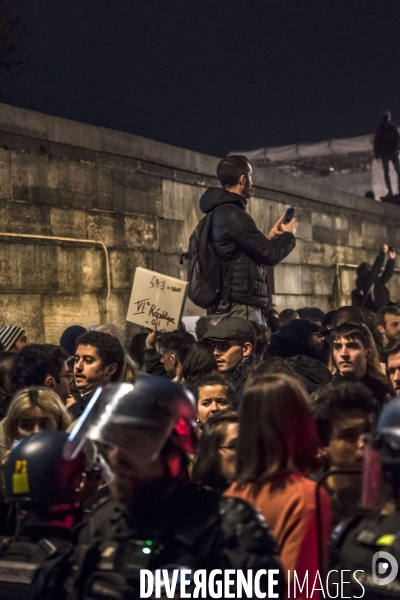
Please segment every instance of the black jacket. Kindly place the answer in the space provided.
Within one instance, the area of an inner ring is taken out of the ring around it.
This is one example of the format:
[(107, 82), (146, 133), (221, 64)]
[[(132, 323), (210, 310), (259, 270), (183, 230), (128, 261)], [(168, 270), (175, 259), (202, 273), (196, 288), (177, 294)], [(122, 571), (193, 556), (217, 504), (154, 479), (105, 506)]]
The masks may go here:
[(376, 130), (374, 140), (374, 153), (376, 158), (389, 157), (393, 156), (398, 150), (399, 137), (400, 137), (397, 126), (391, 121), (387, 122), (382, 122)]
[[(279, 597), (283, 599), (285, 589), (283, 573), (277, 555), (277, 548), (265, 523), (253, 507), (235, 498), (220, 498), (218, 494), (198, 487), (188, 481), (166, 479), (149, 485), (145, 494), (128, 508), (113, 500), (109, 500), (94, 510), (79, 535), (79, 544), (76, 550), (76, 575), (74, 582), (75, 594), (70, 595), (71, 600), (93, 598), (92, 592), (94, 587), (108, 588), (111, 593), (106, 598), (137, 598), (134, 592), (139, 586), (139, 567), (152, 570), (165, 568), (214, 569), (262, 569), (274, 568), (279, 570)], [(151, 540), (152, 552), (143, 556), (137, 543), (144, 540)], [(103, 549), (118, 549), (108, 554), (106, 560), (101, 559)], [(119, 594), (124, 588), (126, 595)]]
[(304, 355), (297, 355), (286, 359), (289, 366), (293, 368), (296, 373), (302, 380), (309, 394), (314, 392), (322, 385), (330, 383), (332, 378), (332, 374), (324, 363), (317, 359)]
[(232, 302), (265, 309), (269, 303), (269, 289), (267, 280), (266, 265), (272, 266), (277, 264), (291, 252), (295, 245), (295, 238), (291, 233), (285, 232), (273, 241), (268, 240), (262, 232), (258, 230), (252, 218), (246, 211), (246, 198), (219, 188), (209, 188), (200, 199), (200, 208), (202, 212), (207, 213), (218, 207), (213, 216), (210, 241), (217, 257), (227, 266), (233, 260), (234, 264), (229, 276), (225, 282), (221, 298), (227, 298)]
[(352, 306), (362, 306), (366, 309), (375, 312), (388, 305), (390, 301), (390, 294), (385, 284), (392, 278), (395, 266), (395, 260), (388, 258), (384, 272), (380, 275), (381, 270), (383, 266), (385, 258), (385, 254), (382, 250), (377, 257), (371, 270), (360, 274), (356, 281), (356, 289), (352, 291)]
[[(387, 384), (382, 381), (367, 374), (359, 381), (359, 382), (365, 385), (370, 390), (377, 401), (379, 405), (379, 409), (382, 409), (385, 404), (390, 401), (393, 395), (392, 390), (388, 382)], [(333, 375), (332, 384), (335, 386), (347, 381), (345, 377), (339, 374)]]

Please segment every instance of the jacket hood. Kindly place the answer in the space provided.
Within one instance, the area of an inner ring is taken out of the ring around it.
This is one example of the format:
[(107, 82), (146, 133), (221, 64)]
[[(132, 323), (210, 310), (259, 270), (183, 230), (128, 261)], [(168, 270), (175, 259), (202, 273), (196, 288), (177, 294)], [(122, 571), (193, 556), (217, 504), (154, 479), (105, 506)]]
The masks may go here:
[(228, 191), (223, 188), (209, 188), (202, 196), (199, 203), (200, 209), (203, 213), (207, 213), (224, 204), (233, 203), (240, 207), (240, 208), (245, 209), (247, 204), (247, 199), (239, 195)]
[(271, 336), (270, 351), (270, 356), (280, 356), (283, 358), (288, 358), (297, 355), (310, 355), (310, 349), (308, 346), (308, 339), (311, 333), (321, 331), (322, 328), (309, 319), (295, 319)]
[(332, 379), (332, 375), (326, 365), (317, 359), (304, 355), (298, 355), (286, 359), (288, 363), (302, 379), (307, 389), (310, 394), (317, 390), (318, 387), (329, 383)]

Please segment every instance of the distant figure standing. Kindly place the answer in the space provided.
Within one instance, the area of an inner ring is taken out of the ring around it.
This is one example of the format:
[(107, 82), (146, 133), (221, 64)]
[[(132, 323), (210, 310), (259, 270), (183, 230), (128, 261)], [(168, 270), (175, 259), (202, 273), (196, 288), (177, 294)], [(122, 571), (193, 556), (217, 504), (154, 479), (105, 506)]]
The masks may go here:
[(382, 160), (385, 182), (388, 189), (388, 196), (392, 196), (393, 194), (389, 173), (389, 162), (392, 162), (397, 173), (398, 179), (398, 189), (400, 194), (400, 165), (399, 160), (398, 149), (400, 134), (397, 126), (391, 119), (391, 113), (388, 111), (383, 114), (380, 124), (376, 130), (374, 140), (374, 150), (375, 158)]

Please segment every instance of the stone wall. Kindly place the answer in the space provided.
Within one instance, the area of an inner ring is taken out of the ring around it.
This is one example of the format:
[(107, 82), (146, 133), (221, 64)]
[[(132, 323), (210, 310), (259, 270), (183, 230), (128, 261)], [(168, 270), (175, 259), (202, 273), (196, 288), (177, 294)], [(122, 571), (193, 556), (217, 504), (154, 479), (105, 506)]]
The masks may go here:
[[(5, 105), (0, 106), (0, 324), (16, 324), (26, 327), (31, 338), (37, 341), (57, 342), (62, 331), (70, 324), (88, 325), (109, 321), (123, 328), (135, 269), (140, 266), (184, 279), (186, 269), (179, 264), (180, 254), (186, 250), (188, 237), (200, 218), (198, 200), (207, 187), (218, 184), (214, 174), (219, 159), (127, 134), (65, 120)], [(280, 307), (319, 306), (326, 310), (348, 300), (354, 279), (354, 268), (337, 265), (355, 265), (365, 260), (373, 261), (382, 242), (400, 246), (399, 211), (397, 207), (328, 189), (272, 172), (255, 177), (255, 194), (249, 202), (249, 211), (262, 231), (266, 232), (288, 206), (294, 206), (299, 219), (298, 240), (295, 251), (274, 270), (274, 299)], [(104, 244), (109, 255), (110, 294), (107, 300), (107, 274), (104, 248), (99, 242)], [(400, 298), (400, 284), (397, 277), (389, 284), (394, 298)], [(204, 313), (187, 301), (185, 308), (186, 315)], [(74, 238), (69, 241), (48, 238)]]

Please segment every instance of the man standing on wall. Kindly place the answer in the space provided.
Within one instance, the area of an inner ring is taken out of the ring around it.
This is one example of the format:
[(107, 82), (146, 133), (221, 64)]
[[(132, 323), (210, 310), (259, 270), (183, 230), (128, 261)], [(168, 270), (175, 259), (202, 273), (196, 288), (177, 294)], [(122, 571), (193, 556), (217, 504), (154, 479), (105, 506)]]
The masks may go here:
[(400, 192), (400, 178), (399, 145), (400, 134), (397, 126), (391, 119), (391, 112), (385, 112), (382, 117), (381, 122), (376, 130), (374, 140), (374, 150), (375, 158), (382, 159), (385, 181), (388, 191), (388, 196), (392, 196), (393, 194), (389, 171), (389, 162), (392, 162), (398, 177), (399, 194)]
[(292, 251), (295, 245), (296, 219), (292, 219), (287, 225), (283, 224), (283, 216), (276, 222), (267, 236), (258, 230), (253, 219), (246, 211), (247, 200), (251, 196), (252, 178), (252, 168), (245, 156), (233, 155), (220, 161), (217, 168), (217, 176), (223, 188), (209, 188), (200, 199), (200, 208), (203, 213), (214, 211), (209, 240), (217, 257), (225, 269), (226, 274), (218, 305), (213, 312), (217, 316), (237, 316), (263, 323), (264, 319), (263, 311), (269, 306), (270, 296), (267, 278), (266, 267), (276, 265)]

